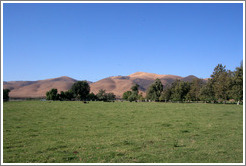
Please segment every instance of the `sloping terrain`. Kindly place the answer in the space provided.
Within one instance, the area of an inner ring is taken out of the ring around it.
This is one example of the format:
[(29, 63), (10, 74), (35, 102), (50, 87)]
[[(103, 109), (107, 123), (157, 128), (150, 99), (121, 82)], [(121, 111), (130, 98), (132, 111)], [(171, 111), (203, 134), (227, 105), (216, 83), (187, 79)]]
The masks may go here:
[(3, 84), (4, 89), (10, 89), (11, 91), (9, 95), (10, 97), (15, 98), (32, 98), (45, 97), (46, 92), (53, 88), (54, 88), (58, 89), (59, 93), (61, 91), (65, 91), (71, 88), (71, 87), (77, 80), (64, 76), (62, 77), (61, 77), (50, 79), (35, 81), (16, 81), (4, 82), (4, 86)]
[[(134, 84), (138, 84), (140, 92), (144, 95), (148, 87), (158, 78), (159, 78), (164, 86), (173, 82), (177, 79), (180, 79), (184, 81), (193, 81), (191, 80), (198, 77), (191, 75), (186, 77), (182, 77), (173, 75), (162, 75), (151, 73), (141, 72), (137, 72), (127, 76), (116, 76), (105, 78), (93, 83), (88, 81), (91, 88), (91, 92), (97, 94), (100, 89), (104, 89), (107, 93), (111, 92), (115, 94), (119, 99), (124, 92), (130, 90)], [(5, 89), (10, 89), (11, 91), (9, 95), (12, 98), (34, 98), (45, 97), (46, 92), (53, 88), (58, 89), (58, 92), (63, 91), (68, 91), (71, 87), (77, 80), (69, 77), (63, 76), (64, 77), (34, 81), (13, 81), (5, 82), (5, 80), (3, 84)]]
[[(173, 82), (177, 79), (184, 79), (187, 77), (183, 77), (172, 75), (160, 75), (152, 73), (141, 72), (137, 72), (127, 76), (122, 76), (110, 77), (103, 79), (91, 84), (91, 91), (96, 94), (100, 89), (104, 89), (108, 92), (110, 92), (114, 93), (117, 97), (121, 97), (124, 92), (130, 90), (131, 88), (134, 84), (138, 84), (139, 86), (139, 90), (144, 94), (149, 86), (158, 78), (159, 78), (164, 86)], [(189, 77), (188, 79), (185, 79), (190, 81)]]

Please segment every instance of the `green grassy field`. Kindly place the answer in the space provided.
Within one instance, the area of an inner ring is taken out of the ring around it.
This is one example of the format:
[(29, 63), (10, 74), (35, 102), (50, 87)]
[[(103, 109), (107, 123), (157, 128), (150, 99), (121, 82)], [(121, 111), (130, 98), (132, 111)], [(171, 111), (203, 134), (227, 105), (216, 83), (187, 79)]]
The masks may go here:
[(85, 104), (81, 102), (57, 101), (52, 102), (32, 101), (23, 101), (19, 102), (5, 102), (3, 106), (3, 163), (13, 163), (66, 163), (70, 162), (81, 163), (239, 163), (243, 162), (243, 106), (216, 104), (192, 104), (154, 103), (116, 102), (112, 103), (96, 102), (92, 102)]

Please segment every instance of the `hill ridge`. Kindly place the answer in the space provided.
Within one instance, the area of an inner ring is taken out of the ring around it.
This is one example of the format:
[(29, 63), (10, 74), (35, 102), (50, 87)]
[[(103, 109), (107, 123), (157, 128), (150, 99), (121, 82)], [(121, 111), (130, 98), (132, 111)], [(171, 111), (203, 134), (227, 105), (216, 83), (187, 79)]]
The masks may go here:
[[(119, 99), (124, 92), (130, 90), (133, 84), (139, 84), (139, 89), (141, 93), (145, 94), (148, 87), (154, 82), (156, 78), (159, 78), (164, 86), (173, 82), (178, 79), (185, 81), (190, 81), (195, 78), (197, 78), (196, 76), (192, 75), (185, 77), (174, 75), (166, 74), (168, 75), (143, 72), (136, 72), (127, 76), (117, 76), (107, 77), (95, 82), (87, 81), (90, 85), (91, 91), (96, 94), (100, 89), (104, 89), (108, 92), (114, 93)], [(46, 79), (34, 81), (4, 81), (3, 86), (4, 89), (10, 89), (10, 97), (15, 98), (36, 98), (45, 97), (46, 92), (51, 89), (54, 88), (58, 89), (58, 92), (62, 91), (66, 91), (70, 89), (73, 84), (80, 80), (77, 80), (67, 76), (61, 76), (59, 77)]]

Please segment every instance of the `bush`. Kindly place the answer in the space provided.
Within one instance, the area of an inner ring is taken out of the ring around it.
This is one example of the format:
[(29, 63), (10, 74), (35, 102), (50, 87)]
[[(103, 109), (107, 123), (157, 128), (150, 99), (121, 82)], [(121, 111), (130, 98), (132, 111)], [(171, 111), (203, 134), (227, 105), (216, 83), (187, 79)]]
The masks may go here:
[(10, 90), (8, 89), (3, 89), (3, 101), (8, 101), (9, 99), (9, 94)]
[(51, 89), (50, 91), (46, 92), (46, 99), (49, 100), (59, 100), (59, 94), (57, 93), (57, 89), (53, 89), (55, 88)]

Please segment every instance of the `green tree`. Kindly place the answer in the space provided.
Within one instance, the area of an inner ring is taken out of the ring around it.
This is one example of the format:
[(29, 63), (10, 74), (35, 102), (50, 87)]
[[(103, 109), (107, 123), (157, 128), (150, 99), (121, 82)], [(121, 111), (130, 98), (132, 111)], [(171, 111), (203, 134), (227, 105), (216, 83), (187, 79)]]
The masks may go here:
[(126, 100), (133, 101), (135, 101), (139, 99), (139, 93), (138, 95), (139, 91), (139, 85), (138, 84), (134, 84), (131, 88), (132, 91), (128, 91), (124, 92), (122, 98)]
[(139, 90), (139, 85), (137, 84), (133, 85), (131, 88), (132, 92), (134, 92), (138, 94)]
[(72, 91), (70, 90), (66, 91), (65, 92), (65, 96), (66, 100), (72, 100), (74, 97), (74, 95)]
[(8, 101), (9, 99), (9, 94), (10, 90), (8, 89), (3, 89), (3, 101)]
[(105, 93), (106, 94), (105, 90), (101, 89), (100, 89), (98, 93), (96, 95), (99, 101), (106, 101), (106, 98), (105, 95), (106, 97)]
[(163, 86), (160, 80), (161, 79), (156, 79), (154, 83), (150, 85), (150, 86), (147, 91), (146, 98), (150, 100), (157, 101), (159, 101), (159, 99), (163, 90)]
[(235, 71), (234, 70), (234, 75), (232, 79), (232, 85), (231, 94), (232, 98), (236, 100), (237, 101), (243, 100), (243, 66), (242, 61), (240, 67), (237, 67)]
[(190, 85), (190, 91), (187, 93), (186, 98), (188, 100), (195, 101), (199, 101), (200, 99), (200, 93), (201, 89), (204, 84), (204, 81), (202, 79), (196, 78), (194, 79), (193, 79)]
[(76, 98), (80, 99), (81, 100), (85, 100), (88, 95), (90, 91), (90, 87), (87, 81), (79, 81), (75, 83), (74, 83), (72, 87), (71, 86), (71, 91), (72, 91), (74, 95), (75, 93)]
[(214, 91), (215, 99), (221, 101), (223, 100), (224, 101), (228, 99), (229, 95), (230, 88), (231, 84), (231, 75), (230, 71), (226, 70), (226, 66), (221, 65), (223, 64), (218, 64), (214, 69), (214, 71), (212, 75), (211, 76), (212, 79), (211, 79), (213, 86)]
[(216, 98), (218, 100), (227, 100), (228, 98), (228, 92), (230, 85), (230, 79), (227, 72), (223, 72), (225, 73), (221, 73), (219, 77), (216, 80), (214, 84), (215, 99)]
[(186, 96), (190, 89), (190, 84), (187, 82), (182, 81), (180, 80), (176, 80), (172, 85), (172, 92), (171, 99), (174, 101), (181, 101), (185, 100)]
[(133, 91), (127, 91), (125, 92), (124, 92), (122, 97), (124, 100), (128, 100), (129, 96), (131, 96), (132, 92)]
[(146, 98), (144, 98), (142, 93), (141, 92), (138, 96), (138, 100), (142, 101)]
[(165, 102), (170, 100), (172, 94), (171, 87), (169, 86), (167, 86), (163, 91), (161, 94), (160, 98), (158, 98), (162, 101), (166, 101)]
[(138, 87), (139, 89), (139, 85), (137, 84), (133, 85), (131, 88), (132, 92), (128, 99), (130, 101), (134, 101), (138, 100), (139, 96), (138, 94), (139, 92)]
[(67, 91), (63, 92), (65, 91), (61, 91), (60, 96), (59, 94), (60, 100), (68, 100), (69, 101), (73, 99), (74, 97), (74, 95), (72, 91), (70, 90)]
[(87, 95), (89, 96), (88, 97), (87, 96), (88, 100), (93, 100), (94, 101), (99, 99), (97, 97), (93, 92)]
[(200, 92), (200, 96), (201, 100), (210, 102), (215, 100), (215, 94), (213, 86), (213, 81), (210, 79), (208, 79), (207, 83), (201, 88)]
[(116, 95), (115, 97), (114, 93), (108, 93), (104, 94), (106, 95), (106, 101), (112, 101), (116, 99)]
[(46, 99), (49, 100), (58, 100), (59, 98), (59, 94), (57, 93), (57, 89), (54, 88), (52, 89), (51, 90), (46, 92)]
[(136, 97), (134, 95), (131, 95), (131, 97), (130, 95), (128, 99), (130, 102), (135, 101)]
[(134, 101), (138, 100), (138, 96), (139, 97), (137, 93), (135, 92), (131, 92), (133, 93), (129, 96), (128, 100), (132, 102), (133, 101)]
[(59, 96), (60, 98), (60, 100), (66, 100), (65, 92), (63, 91), (61, 91)]
[(117, 99), (115, 98), (117, 97), (113, 94), (115, 93), (106, 93), (106, 91), (102, 89), (100, 89), (96, 96), (97, 96), (98, 100), (103, 101), (109, 101)]
[(212, 79), (214, 80), (218, 78), (221, 74), (226, 72), (227, 70), (226, 71), (226, 66), (221, 65), (223, 64), (218, 64), (214, 69), (213, 74), (211, 76)]

